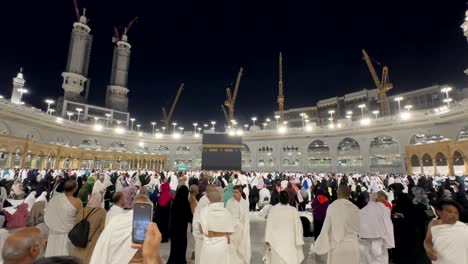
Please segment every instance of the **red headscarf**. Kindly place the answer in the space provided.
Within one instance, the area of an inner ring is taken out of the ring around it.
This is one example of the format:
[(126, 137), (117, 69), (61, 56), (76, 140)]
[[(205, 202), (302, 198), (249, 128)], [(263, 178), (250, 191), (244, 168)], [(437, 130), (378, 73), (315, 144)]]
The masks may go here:
[(171, 200), (172, 198), (170, 191), (170, 186), (168, 182), (166, 182), (162, 184), (161, 187), (160, 198), (159, 196), (158, 204), (162, 206), (166, 206)]

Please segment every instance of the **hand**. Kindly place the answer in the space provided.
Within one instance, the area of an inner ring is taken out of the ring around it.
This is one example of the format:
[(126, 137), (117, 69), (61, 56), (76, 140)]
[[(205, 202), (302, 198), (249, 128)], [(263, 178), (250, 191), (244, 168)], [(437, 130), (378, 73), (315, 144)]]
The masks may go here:
[(162, 263), (159, 253), (160, 251), (160, 247), (162, 236), (156, 223), (150, 222), (147, 227), (146, 232), (146, 237), (144, 241), (143, 245), (139, 244), (132, 244), (132, 248), (137, 249), (142, 249), (143, 258), (144, 264), (158, 264)]
[(434, 249), (428, 249), (427, 252), (427, 254), (432, 261), (437, 261), (438, 257)]

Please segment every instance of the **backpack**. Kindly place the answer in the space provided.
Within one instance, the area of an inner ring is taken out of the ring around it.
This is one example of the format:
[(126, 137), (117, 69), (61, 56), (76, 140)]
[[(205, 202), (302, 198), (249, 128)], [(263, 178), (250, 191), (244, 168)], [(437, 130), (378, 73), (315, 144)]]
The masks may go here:
[[(87, 244), (91, 239), (94, 234), (90, 237), (89, 236), (90, 224), (88, 220), (87, 220), (91, 215), (95, 213), (97, 208), (92, 208), (91, 210), (85, 218), (84, 215), (84, 209), (83, 212), (83, 219), (79, 222), (72, 228), (68, 234), (68, 237), (71, 242), (74, 246), (82, 248), (86, 248)], [(94, 231), (96, 232), (99, 228), (98, 228)]]

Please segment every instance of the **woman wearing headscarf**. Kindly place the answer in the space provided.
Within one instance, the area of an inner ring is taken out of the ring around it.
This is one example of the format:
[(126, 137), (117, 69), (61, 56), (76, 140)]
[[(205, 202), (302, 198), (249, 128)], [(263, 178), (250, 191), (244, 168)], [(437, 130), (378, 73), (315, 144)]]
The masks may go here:
[(322, 189), (317, 189), (316, 196), (312, 203), (312, 211), (313, 219), (314, 231), (314, 235), (315, 241), (320, 234), (320, 233), (325, 220), (326, 214), (327, 209), (329, 205), (329, 200)]
[[(161, 186), (160, 196), (156, 207), (155, 216), (155, 221), (157, 224), (161, 233), (162, 237), (161, 243), (168, 242), (169, 238), (169, 224), (171, 209), (172, 196), (171, 194), (169, 182), (164, 182)], [(187, 228), (183, 231), (186, 232)], [(188, 194), (187, 197), (188, 200)]]
[(192, 221), (193, 216), (188, 198), (189, 194), (188, 188), (184, 185), (177, 190), (172, 207), (171, 214), (170, 241), (171, 239), (170, 251), (170, 255), (167, 264), (186, 264), (187, 233), (188, 223)]
[[(35, 201), (28, 215), (27, 220), (27, 226), (35, 226), (44, 231), (48, 231), (47, 227), (44, 223), (44, 213), (45, 207), (47, 204), (47, 192), (45, 191), (40, 194), (40, 195)], [(49, 232), (43, 232), (46, 234)], [(41, 226), (37, 225), (41, 224)]]
[[(13, 184), (11, 190), (11, 194), (13, 197), (13, 199), (21, 199), (24, 197), (25, 193), (22, 188), (21, 182), (20, 179), (16, 179)], [(5, 195), (6, 195), (6, 191), (5, 187), (2, 186), (2, 187), (5, 191)], [(3, 193), (3, 190), (2, 191)]]
[(298, 198), (297, 197), (297, 193), (293, 187), (292, 183), (290, 182), (287, 183), (287, 188), (284, 190), (288, 192), (289, 198), (289, 205), (295, 207), (297, 207)]
[(123, 187), (122, 191), (124, 194), (125, 200), (124, 209), (132, 209), (132, 205), (133, 199), (136, 194), (138, 190), (135, 186), (128, 186), (124, 188)]
[(102, 207), (103, 197), (101, 193), (95, 193), (91, 195), (91, 196), (86, 206), (78, 211), (75, 223), (77, 224), (85, 218), (88, 220), (89, 224), (88, 242), (85, 248), (75, 247), (73, 249), (71, 255), (76, 257), (80, 259), (85, 263), (89, 263), (95, 246), (97, 241), (105, 227), (106, 211)]
[(224, 193), (222, 199), (222, 203), (223, 201), (224, 207), (225, 207), (227, 203), (227, 201), (233, 197), (233, 189), (234, 185), (233, 183), (229, 183), (227, 188)]
[(252, 189), (249, 194), (249, 211), (256, 211), (256, 206), (259, 200), (259, 191), (257, 187), (258, 186), (253, 186)]
[(86, 206), (87, 201), (88, 203), (88, 198), (92, 191), (93, 186), (94, 182), (94, 178), (92, 177), (88, 177), (87, 181), (85, 182), (78, 192), (77, 198), (81, 200), (83, 204), (83, 206)]

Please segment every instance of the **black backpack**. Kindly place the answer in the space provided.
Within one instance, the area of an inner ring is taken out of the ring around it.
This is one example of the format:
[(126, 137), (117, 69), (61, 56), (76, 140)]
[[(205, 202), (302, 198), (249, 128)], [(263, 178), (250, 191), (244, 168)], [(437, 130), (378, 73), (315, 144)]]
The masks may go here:
[(84, 215), (84, 209), (83, 212), (83, 219), (72, 228), (68, 234), (68, 237), (73, 245), (77, 247), (84, 248), (86, 248), (87, 244), (91, 239), (94, 235), (94, 234), (99, 228), (100, 227), (97, 228), (91, 237), (89, 237), (90, 224), (88, 220), (87, 219), (93, 214), (97, 211), (97, 208), (92, 208), (91, 210), (85, 218)]

